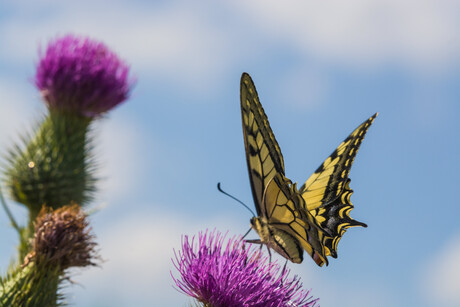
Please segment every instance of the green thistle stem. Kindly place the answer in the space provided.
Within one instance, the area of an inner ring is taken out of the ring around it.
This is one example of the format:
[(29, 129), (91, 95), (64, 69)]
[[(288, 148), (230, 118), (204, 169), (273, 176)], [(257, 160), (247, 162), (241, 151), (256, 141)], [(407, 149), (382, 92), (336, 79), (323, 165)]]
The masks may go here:
[(0, 280), (0, 306), (20, 306), (24, 307), (41, 306), (58, 306), (60, 297), (58, 293), (59, 287), (59, 283), (61, 280), (61, 269), (57, 266), (38, 265), (34, 262), (30, 262), (27, 266), (18, 268), (3, 279)]
[(84, 117), (52, 112), (43, 121), (34, 138), (28, 142), (24, 151), (16, 150), (12, 152), (9, 158), (10, 166), (6, 173), (7, 177), (6, 183), (10, 190), (13, 199), (27, 206), (32, 213), (38, 213), (43, 205), (58, 208), (73, 202), (83, 205), (91, 198), (95, 181), (92, 177), (92, 167), (89, 152), (87, 134), (91, 120)]
[(8, 158), (9, 166), (6, 171), (6, 185), (9, 189), (11, 197), (16, 201), (25, 205), (29, 210), (29, 217), (28, 224), (22, 228), (12, 225), (20, 232), (20, 241), (18, 249), (19, 256), (18, 260), (21, 262), (30, 250), (30, 240), (33, 236), (34, 230), (34, 222), (43, 205), (56, 209), (74, 202), (84, 206), (92, 197), (95, 187), (96, 180), (93, 175), (95, 167), (91, 156), (91, 140), (88, 136), (91, 122), (90, 118), (60, 112), (50, 111), (49, 115), (43, 120), (33, 138), (24, 141), (26, 146), (15, 146)]

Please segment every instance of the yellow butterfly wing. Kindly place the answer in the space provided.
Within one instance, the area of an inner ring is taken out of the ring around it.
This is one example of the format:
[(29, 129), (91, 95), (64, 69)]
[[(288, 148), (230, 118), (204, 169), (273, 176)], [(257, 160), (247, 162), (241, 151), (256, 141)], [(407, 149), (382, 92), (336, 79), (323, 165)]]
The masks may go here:
[(347, 228), (359, 226), (366, 227), (368, 226), (351, 218), (348, 213), (354, 208), (349, 198), (353, 192), (349, 186), (350, 179), (348, 177), (352, 164), (364, 137), (368, 129), (378, 114), (377, 112), (354, 130), (323, 163), (310, 177), (300, 189), (299, 191), (304, 201), (306, 211), (308, 211), (313, 215), (320, 226), (327, 234), (324, 239), (323, 243), (326, 249), (326, 255), (330, 255), (335, 258), (337, 257), (337, 245)]
[(251, 220), (253, 227), (261, 237), (261, 241), (255, 240), (250, 241), (265, 244), (293, 262), (300, 263), (303, 259), (303, 250), (307, 251), (318, 265), (328, 264), (327, 256), (336, 257), (337, 244), (348, 227), (367, 225), (352, 219), (349, 214), (353, 206), (350, 201), (350, 197), (353, 191), (349, 188), (349, 171), (361, 143), (367, 130), (377, 115), (377, 113), (362, 124), (345, 139), (298, 191), (295, 184), (285, 177), (284, 163), (280, 148), (270, 127), (267, 117), (261, 104), (254, 84), (250, 76), (244, 72), (241, 79), (241, 107), (244, 139), (248, 169), (253, 196), (258, 216)]
[(324, 257), (325, 251), (321, 244), (324, 236), (313, 216), (304, 210), (297, 210), (305, 207), (298, 204), (303, 201), (293, 183), (284, 176), (284, 163), (280, 148), (276, 140), (258, 96), (255, 86), (250, 76), (244, 72), (241, 79), (241, 105), (244, 141), (249, 174), (254, 201), (258, 216), (251, 222), (261, 238), (261, 242), (254, 240), (248, 241), (266, 244), (284, 257), (295, 263), (301, 263), (303, 259), (303, 253), (305, 249), (320, 266), (328, 260)]
[[(285, 232), (284, 236), (279, 236), (284, 239), (276, 241), (281, 247), (283, 252), (288, 255), (290, 260), (296, 263), (302, 263), (304, 250), (312, 257), (317, 264), (321, 266), (328, 263), (325, 253), (327, 253), (322, 243), (325, 239), (325, 235), (315, 219), (309, 212), (302, 210), (304, 201), (298, 192), (295, 184), (293, 183), (283, 175), (278, 173), (270, 182), (266, 188), (263, 200), (262, 211), (263, 215), (268, 217), (270, 227), (274, 227), (273, 232), (274, 236), (281, 232)], [(291, 235), (294, 239), (289, 239)], [(299, 245), (304, 249), (298, 247)]]
[(284, 163), (280, 148), (269, 125), (268, 119), (261, 104), (254, 84), (251, 78), (247, 73), (243, 73), (241, 80), (241, 90), (240, 94), (244, 141), (245, 145), (246, 157), (253, 196), (256, 205), (257, 215), (261, 215), (261, 206), (265, 188), (277, 173), (284, 174)]

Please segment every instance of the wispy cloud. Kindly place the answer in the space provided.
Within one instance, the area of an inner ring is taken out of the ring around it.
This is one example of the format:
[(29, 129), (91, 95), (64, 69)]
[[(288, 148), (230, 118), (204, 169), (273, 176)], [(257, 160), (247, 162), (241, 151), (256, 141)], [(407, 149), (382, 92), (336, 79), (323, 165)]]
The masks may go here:
[(180, 295), (174, 291), (168, 271), (173, 268), (170, 259), (173, 255), (173, 247), (180, 247), (180, 232), (171, 227), (172, 223), (184, 222), (179, 218), (170, 216), (145, 214), (133, 216), (120, 220), (98, 233), (102, 256), (107, 260), (102, 266), (103, 273), (100, 269), (91, 269), (77, 280), (85, 285), (86, 289), (76, 289), (75, 296), (84, 300), (84, 306), (101, 299), (110, 304), (114, 300), (120, 302), (114, 306), (122, 306), (126, 304), (135, 305), (144, 303), (149, 301), (159, 303), (168, 299), (172, 302), (180, 303), (185, 301), (183, 297), (180, 301)]
[(460, 305), (460, 234), (453, 237), (431, 258), (424, 263), (417, 278), (420, 277), (421, 291), (423, 297), (424, 297), (434, 304), (439, 306), (452, 307)]
[(277, 96), (272, 99), (275, 101), (282, 101), (283, 103), (290, 104), (291, 107), (297, 110), (302, 109), (308, 109), (317, 107), (322, 104), (327, 100), (329, 91), (329, 81), (322, 69), (311, 64), (309, 65), (303, 65), (295, 67), (282, 76), (277, 78)]
[[(108, 260), (102, 264), (102, 268), (95, 268), (85, 272), (82, 276), (75, 277), (76, 281), (85, 285), (84, 289), (73, 287), (72, 292), (78, 305), (89, 306), (97, 301), (112, 306), (149, 306), (153, 303), (163, 306), (180, 306), (186, 304), (188, 297), (174, 290), (171, 272), (178, 276), (171, 261), (174, 256), (174, 251), (180, 249), (181, 243), (181, 234), (194, 235), (214, 225), (219, 225), (219, 230), (224, 232), (236, 225), (223, 218), (213, 218), (206, 220), (205, 224), (199, 221), (194, 221), (176, 212), (161, 209), (157, 210), (146, 210), (142, 215), (136, 214), (129, 214), (112, 222), (102, 229), (98, 229), (97, 239), (100, 244), (102, 257)], [(156, 206), (156, 208), (164, 208), (164, 206)]]
[(24, 132), (30, 132), (33, 125), (40, 117), (40, 115), (44, 113), (44, 105), (40, 101), (39, 93), (29, 84), (25, 81), (21, 83), (14, 78), (8, 78), (2, 74), (0, 77), (0, 146), (3, 148), (7, 147), (11, 144), (12, 140), (16, 140), (18, 135), (24, 135)]
[[(107, 7), (107, 3), (96, 1), (84, 1), (76, 3), (62, 3), (58, 1), (50, 1), (46, 3), (11, 6), (10, 10), (15, 12), (11, 18), (4, 18), (1, 22), (0, 35), (3, 39), (4, 53), (8, 59), (20, 63), (26, 59), (30, 62), (34, 58), (39, 43), (43, 44), (57, 35), (70, 32), (100, 39), (116, 50), (133, 65), (135, 72), (144, 71), (183, 82), (185, 86), (192, 85), (206, 88), (207, 84), (200, 80), (212, 81), (218, 75), (230, 67), (233, 62), (225, 50), (230, 50), (231, 44), (225, 37), (229, 36), (210, 24), (210, 20), (195, 6), (171, 4), (152, 6), (146, 3), (142, 6), (135, 6), (127, 1), (114, 1)], [(33, 11), (42, 11), (43, 14), (32, 14)]]
[(312, 289), (312, 295), (320, 298), (321, 306), (361, 307), (376, 306), (399, 306), (395, 296), (386, 287), (375, 280), (361, 280), (354, 274), (344, 274), (339, 273), (340, 269), (338, 267), (346, 265), (341, 261), (340, 257), (337, 259), (330, 260), (334, 262), (328, 267), (318, 268), (306, 253), (305, 258), (303, 263), (299, 265), (289, 264), (294, 272), (302, 277), (304, 287)]
[(241, 14), (245, 14), (247, 20), (252, 24), (259, 27), (261, 33), (268, 37), (282, 39), (300, 52), (313, 55), (317, 58), (339, 63), (347, 63), (359, 67), (375, 66), (395, 62), (407, 68), (419, 70), (449, 68), (454, 61), (458, 65), (460, 46), (460, 20), (457, 15), (460, 5), (459, 1), (440, 1), (434, 0), (420, 1), (412, 0), (408, 1), (386, 0), (370, 1), (362, 0), (342, 1), (338, 0), (328, 1), (292, 1), (288, 3), (272, 0), (260, 1), (236, 1)]
[(99, 186), (100, 190), (98, 200), (104, 202), (116, 203), (118, 199), (127, 197), (135, 191), (138, 186), (142, 185), (143, 176), (142, 172), (148, 164), (150, 168), (154, 161), (153, 157), (146, 155), (144, 151), (146, 140), (151, 139), (145, 131), (134, 121), (128, 118), (121, 116), (116, 116), (116, 118), (112, 118), (98, 122), (94, 129), (97, 157), (104, 157), (104, 159), (96, 160), (99, 166), (98, 175), (101, 178)]
[(271, 53), (274, 46), (282, 46), (297, 56), (300, 63), (312, 58), (322, 63), (348, 65), (354, 69), (382, 66), (392, 63), (418, 71), (444, 70), (460, 63), (460, 20), (456, 14), (460, 7), (460, 2), (431, 0), (421, 1), (380, 0), (376, 1), (355, 0), (345, 2), (338, 0), (324, 2), (295, 0), (288, 4), (277, 1), (237, 1), (224, 5), (209, 1), (191, 4), (185, 1), (166, 2), (161, 4), (144, 2), (134, 6), (130, 1), (112, 1), (109, 7), (104, 1), (67, 2), (51, 1), (25, 4), (21, 1), (9, 4), (8, 11), (13, 12), (0, 21), (0, 31), (4, 56), (19, 63), (35, 58), (35, 51), (39, 42), (43, 43), (57, 34), (72, 32), (87, 35), (103, 40), (116, 50), (134, 66), (135, 70), (149, 72), (203, 90), (209, 88), (209, 83), (238, 65), (247, 65), (252, 62), (261, 63), (276, 57), (276, 52)]

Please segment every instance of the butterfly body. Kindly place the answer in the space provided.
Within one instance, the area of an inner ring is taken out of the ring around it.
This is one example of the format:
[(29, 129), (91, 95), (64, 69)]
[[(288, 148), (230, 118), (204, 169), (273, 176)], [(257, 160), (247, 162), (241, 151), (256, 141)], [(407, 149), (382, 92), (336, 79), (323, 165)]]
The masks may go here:
[(299, 243), (293, 236), (286, 232), (274, 226), (269, 223), (267, 218), (263, 217), (255, 217), (251, 219), (251, 227), (257, 232), (261, 239), (259, 240), (248, 240), (248, 242), (253, 243), (258, 243), (263, 244), (272, 249), (285, 258), (290, 260), (295, 263), (301, 263), (303, 260), (303, 250)]
[(248, 242), (264, 244), (292, 262), (302, 263), (304, 249), (318, 265), (328, 264), (327, 256), (337, 257), (337, 244), (347, 228), (358, 226), (368, 227), (363, 223), (354, 220), (348, 215), (353, 207), (350, 201), (352, 191), (349, 186), (349, 180), (348, 175), (356, 153), (367, 130), (377, 114), (373, 116), (354, 130), (323, 163), (299, 190), (284, 174), (284, 163), (280, 148), (270, 127), (268, 119), (260, 102), (253, 82), (249, 75), (244, 73), (241, 79), (241, 103), (243, 131), (249, 175), (254, 201), (258, 216), (251, 219), (251, 227), (260, 235), (260, 240), (248, 240)]

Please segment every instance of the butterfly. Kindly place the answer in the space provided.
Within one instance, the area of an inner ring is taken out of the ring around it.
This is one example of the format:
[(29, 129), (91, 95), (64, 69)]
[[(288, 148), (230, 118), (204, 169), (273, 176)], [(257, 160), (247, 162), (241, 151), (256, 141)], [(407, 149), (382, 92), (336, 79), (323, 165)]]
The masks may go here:
[(319, 266), (328, 265), (328, 255), (337, 259), (337, 244), (348, 228), (367, 225), (351, 218), (349, 214), (353, 208), (350, 197), (353, 192), (349, 185), (350, 181), (348, 177), (355, 156), (368, 129), (378, 114), (372, 116), (353, 131), (320, 166), (300, 188), (285, 176), (285, 168), (282, 154), (260, 101), (254, 84), (249, 74), (243, 73), (241, 80), (241, 90), (240, 95), (244, 141), (251, 188), (257, 213), (251, 220), (251, 226), (259, 235), (260, 239), (246, 241), (250, 243), (263, 244), (294, 263), (302, 263), (305, 250)]

